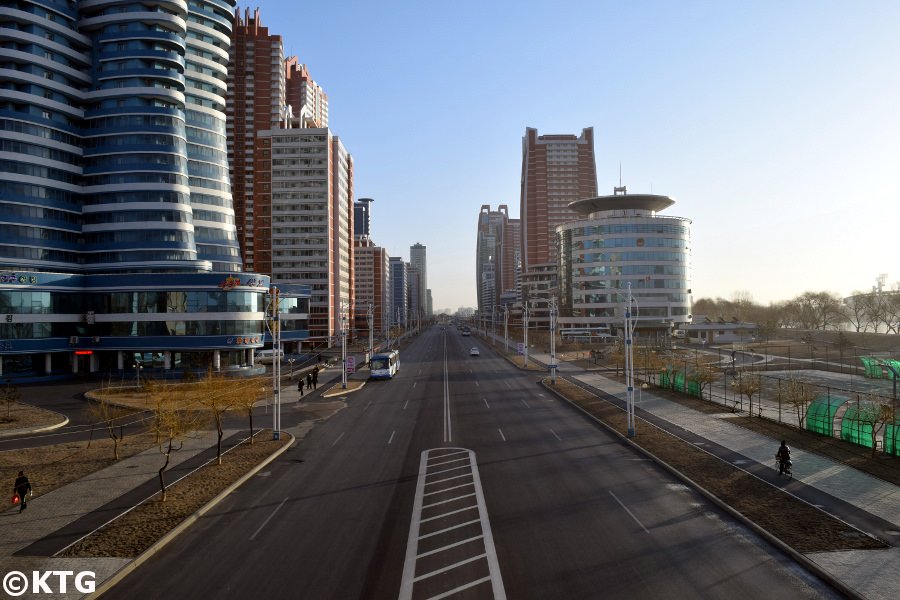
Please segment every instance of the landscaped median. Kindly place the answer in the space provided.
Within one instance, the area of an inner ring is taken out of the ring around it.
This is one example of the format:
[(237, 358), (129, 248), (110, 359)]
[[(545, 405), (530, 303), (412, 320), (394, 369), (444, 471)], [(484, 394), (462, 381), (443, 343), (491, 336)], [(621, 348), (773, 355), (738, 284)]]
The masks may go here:
[(279, 440), (271, 440), (271, 430), (261, 430), (254, 438), (254, 443), (250, 443), (248, 438), (225, 453), (221, 464), (217, 464), (214, 458), (182, 479), (168, 487), (165, 501), (160, 501), (158, 492), (135, 507), (63, 551), (59, 556), (74, 557), (117, 557), (132, 558), (137, 557), (152, 547), (155, 543), (187, 520), (200, 515), (211, 507), (211, 502), (218, 499), (286, 449), (295, 439), (288, 435)]
[[(823, 511), (731, 464), (645, 421), (640, 421), (640, 432), (630, 441), (698, 486), (797, 552), (803, 554), (810, 552), (887, 548), (888, 544), (861, 531)], [(627, 429), (625, 412), (619, 407), (564, 379), (558, 379), (556, 385), (545, 385), (614, 431), (622, 435)]]

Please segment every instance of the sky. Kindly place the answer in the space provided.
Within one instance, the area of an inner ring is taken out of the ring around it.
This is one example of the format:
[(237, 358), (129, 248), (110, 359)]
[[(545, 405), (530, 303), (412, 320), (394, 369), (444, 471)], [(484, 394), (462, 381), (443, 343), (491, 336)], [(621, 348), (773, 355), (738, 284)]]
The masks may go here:
[(731, 298), (740, 291), (762, 304), (790, 299), (806, 291), (829, 291), (843, 296), (871, 289), (878, 274), (887, 274), (888, 286), (900, 281), (900, 34), (900, 1), (672, 1), (526, 0), (431, 2), (261, 0), (259, 5), (262, 23), (283, 36), (286, 55), (297, 55), (329, 96), (329, 126), (353, 155), (355, 198), (372, 197), (372, 239), (394, 256), (409, 258), (409, 247), (418, 242), (427, 246), (428, 282), (436, 309), (476, 306), (475, 259), (477, 218), (481, 205), (508, 205), (511, 217), (518, 217), (523, 134), (528, 126), (542, 134), (577, 134), (593, 126), (599, 195), (611, 194), (620, 176), (630, 192), (670, 195), (677, 203), (662, 214), (692, 219), (692, 287), (694, 298)]

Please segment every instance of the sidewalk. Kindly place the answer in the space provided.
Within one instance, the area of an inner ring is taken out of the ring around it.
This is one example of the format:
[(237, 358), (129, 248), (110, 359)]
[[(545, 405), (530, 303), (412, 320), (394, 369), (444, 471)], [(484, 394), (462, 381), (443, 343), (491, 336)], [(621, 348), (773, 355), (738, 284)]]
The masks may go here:
[[(900, 487), (872, 477), (862, 472), (818, 455), (794, 449), (794, 479), (855, 506), (896, 526), (896, 536), (887, 542), (900, 545)], [(661, 398), (648, 391), (640, 391), (635, 400), (636, 408), (651, 414), (718, 445), (738, 453), (753, 461), (773, 468), (774, 448), (778, 447), (779, 441), (730, 423), (732, 413), (723, 411), (722, 415), (709, 415)], [(892, 600), (900, 595), (900, 546), (884, 550), (871, 550), (812, 553), (805, 555), (865, 598)], [(587, 371), (569, 363), (559, 361), (559, 374), (571, 376), (586, 384), (624, 401), (626, 394), (624, 385), (597, 373)], [(542, 353), (532, 353), (529, 357), (545, 365), (550, 363), (550, 355)]]

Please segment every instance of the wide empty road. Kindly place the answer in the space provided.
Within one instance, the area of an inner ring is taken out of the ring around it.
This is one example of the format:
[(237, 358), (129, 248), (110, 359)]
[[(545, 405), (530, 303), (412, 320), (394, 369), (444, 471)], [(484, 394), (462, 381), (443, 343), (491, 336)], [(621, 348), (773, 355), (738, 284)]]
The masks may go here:
[[(112, 590), (111, 598), (402, 598), (724, 598), (788, 598), (839, 597), (829, 589), (683, 485), (535, 383), (539, 376), (518, 371), (479, 340), (434, 326), (423, 333), (401, 354), (401, 371), (392, 381), (375, 381), (345, 398), (349, 406), (314, 429), (309, 435)], [(284, 411), (283, 424), (290, 429), (293, 407)], [(469, 357), (472, 345), (480, 348), (480, 357)]]

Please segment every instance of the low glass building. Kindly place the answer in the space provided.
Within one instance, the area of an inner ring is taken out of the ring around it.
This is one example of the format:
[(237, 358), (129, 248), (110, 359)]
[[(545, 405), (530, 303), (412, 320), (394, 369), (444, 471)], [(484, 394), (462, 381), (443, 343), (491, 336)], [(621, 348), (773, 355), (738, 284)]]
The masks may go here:
[(558, 291), (560, 298), (559, 318), (560, 328), (608, 327), (614, 333), (624, 325), (624, 297), (629, 282), (636, 307), (637, 328), (662, 335), (691, 321), (691, 220), (684, 218), (657, 214), (675, 203), (667, 196), (644, 194), (623, 194), (585, 199), (568, 204), (583, 217), (556, 228), (559, 260)]

